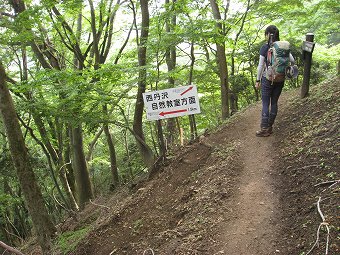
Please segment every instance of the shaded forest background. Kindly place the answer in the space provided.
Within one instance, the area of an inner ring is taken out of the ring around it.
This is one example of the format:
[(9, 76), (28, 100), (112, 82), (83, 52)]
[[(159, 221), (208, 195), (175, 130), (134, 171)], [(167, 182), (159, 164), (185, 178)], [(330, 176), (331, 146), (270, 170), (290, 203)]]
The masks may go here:
[[(316, 84), (336, 73), (339, 56), (339, 35), (340, 9), (337, 1), (231, 1), (190, 1), (186, 0), (138, 1), (103, 0), (99, 1), (34, 1), (10, 0), (0, 3), (0, 29), (1, 89), (0, 108), (2, 115), (0, 126), (0, 239), (12, 246), (19, 246), (28, 237), (32, 235), (32, 228), (48, 230), (46, 235), (38, 238), (45, 251), (49, 250), (55, 230), (52, 226), (68, 215), (80, 210), (95, 197), (112, 192), (118, 185), (129, 184), (141, 174), (150, 172), (182, 146), (195, 140), (200, 134), (221, 124), (233, 113), (259, 100), (260, 96), (255, 87), (256, 72), (259, 49), (264, 42), (264, 28), (272, 23), (279, 27), (281, 38), (290, 42), (301, 74), (297, 79), (286, 82), (285, 89), (295, 88), (301, 86), (303, 71), (303, 58), (301, 47), (306, 33), (314, 33), (316, 45), (313, 57), (311, 84)], [(146, 121), (141, 96), (143, 92), (180, 86), (190, 84), (197, 84), (202, 114), (153, 122)], [(8, 88), (15, 107), (14, 118), (18, 120), (24, 148), (17, 155), (19, 160), (12, 161), (15, 145), (21, 141), (12, 141), (10, 131), (15, 131), (15, 123), (6, 123), (6, 114), (11, 102), (4, 99)], [(20, 172), (18, 163), (21, 159), (23, 168)], [(48, 217), (44, 224), (39, 218)], [(29, 192), (34, 185), (36, 193)]]

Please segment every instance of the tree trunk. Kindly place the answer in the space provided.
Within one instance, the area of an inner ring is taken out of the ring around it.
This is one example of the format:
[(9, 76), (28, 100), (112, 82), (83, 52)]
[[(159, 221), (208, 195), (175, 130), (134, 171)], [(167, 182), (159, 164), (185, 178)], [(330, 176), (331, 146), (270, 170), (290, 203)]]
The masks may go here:
[[(107, 42), (102, 45), (102, 49), (100, 52), (100, 46), (99, 44), (102, 33), (103, 27), (99, 26), (98, 32), (96, 28), (96, 20), (95, 11), (92, 0), (89, 0), (90, 7), (91, 11), (91, 27), (93, 38), (94, 65), (94, 69), (97, 70), (99, 69), (101, 64), (104, 64), (110, 49), (112, 40), (113, 21), (116, 14), (116, 7), (110, 16), (108, 26), (110, 31), (106, 31), (107, 37), (105, 36), (104, 42)], [(110, 157), (110, 165), (112, 177), (111, 191), (112, 190), (119, 185), (119, 177), (118, 173), (116, 155), (115, 146), (112, 137), (110, 133), (108, 125), (106, 121), (103, 126), (104, 133), (105, 133), (108, 145)], [(104, 103), (103, 108), (104, 115), (107, 116), (108, 114), (107, 109), (107, 105)], [(99, 81), (99, 78), (95, 78), (92, 82)], [(117, 0), (116, 6), (120, 4), (120, 0)], [(126, 44), (122, 46), (121, 53)]]
[(230, 114), (231, 115), (235, 114), (238, 110), (238, 97), (237, 93), (236, 93), (231, 90), (229, 90), (229, 95), (230, 111), (231, 111)]
[[(71, 146), (69, 142), (68, 141), (65, 147), (64, 156), (65, 162), (68, 162), (65, 167), (66, 172), (65, 172), (68, 183), (74, 198), (76, 196), (76, 192), (75, 181), (74, 170), (71, 162), (72, 162), (71, 148), (69, 147)], [(68, 129), (67, 129), (66, 133), (70, 134), (70, 130)], [(71, 139), (71, 137), (73, 136), (69, 135)]]
[[(195, 115), (189, 115), (190, 133), (191, 131), (190, 140), (193, 141), (198, 137), (197, 131), (197, 128), (195, 119)], [(195, 61), (194, 46), (194, 42), (191, 42), (191, 46), (190, 55), (191, 61), (190, 66), (189, 79), (188, 83), (189, 85), (192, 84), (193, 78), (193, 73)]]
[(83, 148), (83, 138), (81, 126), (77, 126), (79, 127), (72, 128), (72, 140), (73, 162), (73, 166), (76, 184), (77, 201), (80, 209), (84, 208), (86, 202), (89, 202), (90, 199), (93, 198), (93, 193), (92, 186), (84, 153)]
[[(221, 98), (222, 120), (225, 120), (229, 115), (228, 89), (228, 73), (226, 60), (225, 49), (225, 43), (223, 42), (218, 42), (216, 43), (217, 53), (217, 60), (218, 64), (220, 81), (221, 93)], [(224, 36), (222, 29), (222, 24), (220, 23), (221, 19), (221, 17), (218, 5), (216, 1), (217, 0), (210, 0), (211, 8), (212, 6), (213, 15), (216, 21), (216, 27), (218, 30), (218, 35), (220, 36)]]
[(105, 125), (103, 126), (107, 141), (109, 150), (110, 158), (110, 165), (112, 177), (112, 180), (111, 191), (119, 185), (119, 178), (117, 166), (116, 153), (115, 146), (107, 124), (103, 124)]
[(11, 96), (7, 87), (6, 86), (6, 76), (5, 71), (2, 65), (0, 65), (0, 111), (7, 136), (12, 158), (17, 172), (18, 179), (24, 195), (28, 210), (32, 218), (32, 220), (38, 239), (38, 241), (44, 253), (47, 254), (50, 249), (51, 239), (55, 234), (56, 230), (50, 218), (46, 209), (41, 191), (37, 183), (36, 178), (31, 165), (26, 147), (23, 138)]
[[(167, 48), (166, 53), (166, 60), (169, 76), (168, 75), (168, 80), (169, 88), (173, 88), (175, 85), (175, 81), (171, 73), (172, 72), (173, 72), (176, 66), (176, 45), (171, 44), (170, 47)], [(166, 124), (167, 122), (167, 134), (166, 132), (167, 146), (170, 147), (170, 148), (174, 146), (178, 139), (179, 132), (177, 131), (176, 126), (176, 118), (168, 118)], [(174, 29), (176, 25), (176, 15), (174, 12), (171, 17), (171, 21), (167, 21), (166, 24), (166, 31), (169, 35), (173, 29), (174, 31)], [(176, 0), (172, 0), (172, 9), (174, 9), (174, 7)], [(167, 0), (165, 1), (166, 5), (169, 5), (170, 1), (171, 0)]]
[[(81, 124), (80, 122), (77, 126), (70, 126), (71, 150), (73, 159), (72, 164), (74, 172), (76, 196), (77, 201), (80, 209), (84, 209), (85, 203), (89, 202), (90, 199), (93, 198), (93, 191), (89, 173), (85, 156), (83, 146), (83, 136)], [(80, 11), (78, 15), (77, 24), (77, 30), (76, 34), (79, 41), (80, 34), (82, 30), (82, 11)], [(76, 52), (74, 52), (74, 57), (73, 61), (74, 63), (75, 69), (81, 70), (83, 67), (83, 65), (77, 56)]]
[(67, 175), (67, 165), (72, 164), (70, 163), (65, 163), (64, 165), (60, 166), (59, 174), (59, 178), (62, 184), (63, 188), (67, 195), (68, 202), (70, 207), (73, 211), (78, 211), (79, 209), (78, 205), (75, 199), (74, 194), (72, 190), (71, 185), (68, 180)]
[(167, 147), (164, 141), (164, 136), (162, 126), (162, 120), (158, 120), (157, 123), (157, 135), (159, 143), (161, 157), (164, 159), (166, 159), (166, 155)]
[[(242, 17), (241, 25), (237, 34), (234, 40), (233, 47), (231, 55), (231, 77), (234, 77), (233, 81), (234, 81), (233, 85), (236, 85), (235, 84), (235, 58), (236, 47), (240, 36), (243, 30), (247, 15), (250, 8), (250, 0), (248, 0), (247, 3), (247, 7), (245, 12)], [(232, 86), (232, 89), (229, 89), (229, 93), (230, 109), (231, 111), (230, 115), (232, 115), (237, 112), (238, 108), (238, 93), (235, 92), (235, 88), (236, 87)]]
[(148, 39), (149, 25), (149, 21), (148, 0), (140, 0), (141, 9), (142, 17), (142, 26), (141, 30), (140, 43), (138, 51), (138, 59), (140, 71), (139, 72), (138, 90), (137, 95), (135, 108), (133, 128), (134, 134), (139, 137), (136, 140), (136, 141), (144, 163), (149, 167), (153, 166), (154, 160), (154, 156), (152, 151), (149, 146), (145, 143), (145, 139), (143, 130), (142, 121), (144, 104), (142, 95), (145, 91), (146, 87), (146, 44)]

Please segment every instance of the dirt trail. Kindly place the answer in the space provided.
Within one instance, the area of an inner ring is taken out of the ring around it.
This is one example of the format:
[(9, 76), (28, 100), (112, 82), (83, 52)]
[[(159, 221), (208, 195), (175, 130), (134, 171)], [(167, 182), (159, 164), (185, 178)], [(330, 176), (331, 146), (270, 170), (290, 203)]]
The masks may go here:
[(274, 254), (279, 251), (274, 246), (277, 230), (273, 224), (273, 219), (278, 213), (276, 210), (278, 203), (278, 195), (274, 192), (272, 172), (273, 170), (273, 142), (275, 138), (275, 133), (270, 137), (259, 138), (255, 136), (255, 131), (259, 128), (260, 106), (252, 107), (245, 112), (239, 127), (236, 139), (240, 141), (240, 149), (239, 147), (240, 158), (243, 159), (243, 170), (239, 178), (237, 186), (237, 191), (232, 199), (228, 203), (231, 213), (230, 218), (222, 226), (220, 238), (224, 243), (222, 254), (257, 255)]
[(166, 255), (198, 254), (257, 255), (275, 254), (277, 250), (275, 246), (277, 239), (275, 235), (279, 230), (275, 216), (279, 215), (278, 194), (274, 192), (273, 183), (273, 163), (272, 156), (275, 134), (269, 137), (259, 138), (255, 136), (255, 132), (258, 128), (261, 108), (261, 104), (256, 104), (241, 113), (227, 125), (188, 148), (153, 179), (148, 181), (136, 188), (137, 192), (132, 194), (126, 205), (120, 209), (116, 216), (103, 225), (88, 238), (88, 242), (79, 247), (75, 254), (143, 254), (147, 249), (152, 248), (155, 254)]
[(274, 254), (279, 252), (276, 246), (278, 233), (280, 233), (279, 219), (280, 215), (279, 194), (274, 191), (274, 181), (277, 170), (274, 166), (273, 153), (273, 145), (277, 138), (275, 132), (271, 137), (259, 138), (255, 136), (255, 132), (258, 128), (261, 111), (261, 104), (256, 104), (239, 114), (226, 125), (212, 134), (202, 138), (199, 143), (191, 145), (152, 179), (140, 185), (127, 201), (117, 212), (111, 220), (106, 219), (104, 224), (90, 235), (87, 243), (81, 245), (74, 254), (142, 254), (151, 247), (156, 254), (165, 255), (181, 255), (188, 254), (211, 255), (215, 254), (240, 255), (265, 255)]

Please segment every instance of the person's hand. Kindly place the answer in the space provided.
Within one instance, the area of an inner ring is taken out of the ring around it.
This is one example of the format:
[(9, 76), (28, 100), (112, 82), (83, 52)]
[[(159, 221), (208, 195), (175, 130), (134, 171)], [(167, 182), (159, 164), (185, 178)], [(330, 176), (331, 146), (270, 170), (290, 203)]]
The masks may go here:
[(260, 82), (256, 82), (255, 84), (255, 88), (258, 89), (260, 89), (261, 85), (261, 83)]

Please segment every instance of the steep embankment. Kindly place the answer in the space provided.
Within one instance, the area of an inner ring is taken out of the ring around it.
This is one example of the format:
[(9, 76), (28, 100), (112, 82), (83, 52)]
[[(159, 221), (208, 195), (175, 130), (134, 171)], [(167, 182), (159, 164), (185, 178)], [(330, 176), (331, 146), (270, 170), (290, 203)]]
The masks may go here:
[[(328, 248), (328, 254), (340, 254), (340, 241), (339, 237), (340, 221), (339, 193), (340, 181), (339, 173), (340, 159), (339, 155), (340, 143), (339, 133), (340, 129), (340, 77), (331, 79), (311, 88), (309, 97), (301, 100), (296, 92), (288, 97), (288, 101), (283, 110), (281, 120), (277, 123), (280, 130), (274, 146), (280, 149), (275, 159), (277, 163), (276, 168), (279, 175), (276, 185), (277, 189), (280, 193), (280, 211), (282, 212), (281, 223), (282, 228), (280, 237), (278, 241), (283, 250), (283, 254), (301, 255), (309, 252), (317, 239), (317, 233), (320, 226), (320, 245), (315, 247), (310, 254), (315, 255), (326, 254), (327, 235), (329, 237)], [(325, 222), (321, 225), (322, 221), (320, 213), (325, 217)], [(319, 211), (316, 205), (320, 198)], [(326, 235), (328, 226), (330, 233)]]
[[(326, 83), (313, 87), (309, 98), (300, 100), (298, 90), (284, 93), (280, 101), (280, 114), (272, 136), (265, 138), (254, 137), (258, 127), (261, 107), (258, 103), (239, 113), (218, 129), (200, 138), (199, 142), (185, 147), (180, 151), (150, 180), (143, 180), (131, 189), (125, 187), (111, 197), (98, 199), (75, 218), (69, 219), (60, 226), (61, 231), (76, 230), (71, 236), (63, 235), (64, 251), (68, 254), (80, 255), (89, 254), (138, 254), (142, 255), (155, 254), (202, 254), (256, 255), (277, 254), (294, 255), (305, 254), (311, 249), (316, 237), (317, 229), (321, 221), (315, 204), (321, 195), (321, 208), (330, 229), (329, 255), (340, 253), (335, 230), (339, 228), (337, 202), (339, 186), (319, 183), (339, 179), (338, 173), (339, 161), (339, 79), (332, 79)], [(321, 245), (309, 254), (323, 254), (326, 247), (325, 232), (322, 232), (320, 238)], [(72, 252), (66, 250), (71, 250), (76, 238), (84, 235), (85, 237)]]

